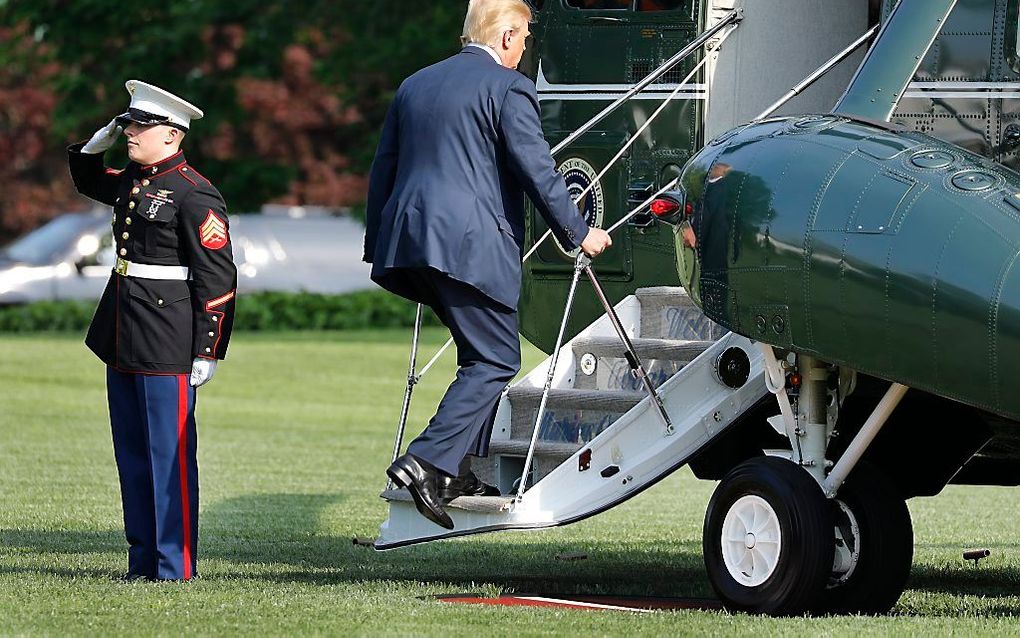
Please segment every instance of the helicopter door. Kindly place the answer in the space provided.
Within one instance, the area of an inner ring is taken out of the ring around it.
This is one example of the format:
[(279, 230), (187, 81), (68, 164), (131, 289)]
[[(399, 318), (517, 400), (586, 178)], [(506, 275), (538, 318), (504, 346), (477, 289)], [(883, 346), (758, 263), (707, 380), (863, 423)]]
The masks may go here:
[[(557, 159), (571, 196), (575, 199), (591, 186), (597, 176), (626, 141), (625, 134), (591, 131), (561, 153)], [(607, 228), (628, 213), (623, 204), (627, 199), (624, 176), (627, 158), (626, 154), (600, 181), (590, 188), (579, 207), (589, 226)], [(573, 271), (575, 251), (568, 254), (552, 236), (541, 245), (530, 263), (532, 275), (538, 276), (569, 277)], [(631, 271), (630, 231), (625, 227), (615, 233), (613, 249), (606, 252), (598, 258), (598, 273), (608, 279), (629, 279)], [(531, 246), (549, 230), (547, 224), (529, 203), (529, 218), (531, 225), (527, 245)], [(572, 132), (566, 131), (547, 135), (553, 146)]]

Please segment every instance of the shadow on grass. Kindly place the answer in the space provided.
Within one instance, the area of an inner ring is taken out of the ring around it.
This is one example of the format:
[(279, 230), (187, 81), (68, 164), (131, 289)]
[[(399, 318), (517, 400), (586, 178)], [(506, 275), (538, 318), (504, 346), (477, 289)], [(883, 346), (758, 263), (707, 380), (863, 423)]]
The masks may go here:
[[(239, 566), (229, 577), (258, 578), (276, 582), (327, 584), (372, 581), (409, 581), (450, 585), (475, 590), (482, 584), (507, 592), (540, 591), (554, 593), (581, 593), (671, 596), (710, 595), (710, 590), (703, 568), (700, 543), (670, 544), (667, 540), (652, 546), (620, 539), (550, 540), (528, 532), (473, 537), (382, 552), (352, 543), (352, 536), (337, 536), (336, 526), (320, 524), (322, 513), (344, 501), (340, 494), (312, 495), (276, 494), (243, 496), (216, 503), (203, 513), (203, 557), (224, 560)], [(556, 557), (565, 552), (584, 552), (588, 558), (567, 562)], [(282, 569), (258, 569), (268, 563), (289, 566)]]
[[(337, 536), (335, 531), (324, 532), (320, 520), (324, 511), (345, 501), (341, 494), (261, 494), (243, 496), (211, 504), (202, 514), (199, 561), (222, 561), (234, 566), (203, 572), (210, 578), (260, 579), (272, 582), (326, 584), (379, 581), (408, 581), (440, 584), (477, 592), (479, 587), (496, 588), (505, 592), (533, 592), (671, 596), (710, 595), (698, 543), (635, 543), (622, 539), (548, 540), (526, 532), (456, 540), (382, 552), (352, 543), (352, 536)], [(0, 529), (0, 546), (22, 553), (45, 555), (104, 554), (124, 557), (127, 547), (121, 529), (94, 531), (27, 529)], [(63, 569), (59, 558), (37, 568), (0, 564), (0, 573), (41, 572), (64, 576), (89, 576), (89, 572)], [(582, 560), (560, 561), (557, 556), (565, 552), (582, 552), (588, 557)], [(104, 570), (92, 575), (108, 575)]]
[[(99, 553), (126, 551), (126, 544), (123, 532), (119, 530), (99, 531), (49, 530), (24, 529), (0, 529), (0, 546), (30, 551), (38, 553), (66, 554)], [(0, 571), (6, 566), (0, 565)]]
[[(958, 595), (971, 595), (995, 597), (1020, 595), (1020, 569), (1013, 567), (991, 567), (963, 565), (958, 568), (938, 568), (914, 565), (908, 585), (909, 589)], [(1011, 615), (1020, 615), (1020, 608), (1013, 608)]]
[(120, 580), (122, 573), (95, 568), (74, 568), (52, 567), (22, 567), (6, 565), (1, 565), (0, 574), (6, 574), (30, 576), (43, 574), (63, 578), (70, 580), (83, 578), (92, 579), (101, 579)]
[[(382, 552), (354, 545), (348, 539), (324, 538), (321, 550), (329, 556), (319, 568), (310, 570), (286, 570), (266, 574), (265, 578), (276, 581), (333, 584), (353, 581), (411, 581), (455, 586), (467, 591), (476, 591), (482, 586), (494, 587), (505, 593), (543, 592), (548, 593), (639, 595), (644, 596), (709, 596), (711, 592), (703, 568), (699, 546), (691, 543), (659, 548), (651, 548), (621, 541), (606, 540), (587, 543), (527, 539), (521, 533), (516, 544), (513, 537), (503, 537), (497, 542), (478, 537)], [(581, 560), (561, 560), (556, 557), (567, 552), (587, 556)]]
[[(669, 597), (711, 597), (699, 542), (638, 542), (625, 537), (555, 538), (555, 533), (516, 532), (454, 540), (383, 552), (352, 544), (352, 537), (325, 531), (320, 521), (324, 511), (345, 501), (340, 494), (262, 494), (239, 497), (215, 503), (203, 512), (199, 559), (227, 563), (204, 572), (209, 579), (251, 579), (277, 583), (340, 584), (366, 582), (407, 581), (432, 584), (469, 592), (498, 590), (505, 593), (598, 594)], [(36, 554), (109, 554), (123, 556), (127, 547), (121, 530), (85, 531), (25, 529), (0, 529), (0, 547)], [(1020, 571), (1015, 568), (942, 569), (920, 566), (914, 568), (909, 589), (964, 595), (996, 596), (1015, 595), (1020, 589)], [(68, 569), (58, 565), (34, 567), (0, 565), (0, 573), (47, 573), (62, 577), (109, 576), (104, 570)], [(1003, 605), (990, 612), (998, 616), (1017, 616), (1020, 610)], [(566, 552), (585, 554), (585, 559), (565, 561), (557, 557)]]
[[(126, 555), (127, 547), (121, 530), (98, 531), (48, 530), (24, 529), (0, 529), (0, 547), (43, 555), (59, 555), (120, 553)], [(31, 574), (43, 574), (71, 579), (76, 578), (117, 578), (121, 574), (98, 568), (64, 567), (58, 564), (62, 561), (56, 560), (57, 565), (30, 567), (11, 565), (6, 562), (0, 563), (0, 574), (26, 575)]]

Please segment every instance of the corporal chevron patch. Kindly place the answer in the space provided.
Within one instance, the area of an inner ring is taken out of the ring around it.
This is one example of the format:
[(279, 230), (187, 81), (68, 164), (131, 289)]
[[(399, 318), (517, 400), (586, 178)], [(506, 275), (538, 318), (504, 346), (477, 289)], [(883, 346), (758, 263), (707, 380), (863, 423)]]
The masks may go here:
[(221, 219), (210, 209), (206, 218), (199, 228), (199, 233), (202, 246), (212, 250), (217, 250), (225, 246), (228, 240), (228, 233), (226, 223)]

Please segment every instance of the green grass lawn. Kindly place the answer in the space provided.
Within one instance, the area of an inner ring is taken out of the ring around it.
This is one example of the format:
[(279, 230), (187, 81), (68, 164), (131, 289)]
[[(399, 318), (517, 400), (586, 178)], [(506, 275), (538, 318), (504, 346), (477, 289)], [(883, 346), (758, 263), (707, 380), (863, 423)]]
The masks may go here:
[[(765, 635), (794, 633), (989, 634), (1020, 633), (1019, 493), (1011, 489), (952, 487), (936, 498), (911, 500), (916, 540), (914, 568), (908, 590), (889, 617), (772, 619), (703, 611), (643, 614), (465, 606), (435, 602), (434, 594), (472, 592), (611, 593), (710, 597), (700, 551), (703, 514), (714, 484), (698, 481), (685, 469), (614, 510), (572, 526), (545, 531), (492, 534), (381, 553), (352, 544), (352, 536), (374, 537), (387, 512), (380, 498), (403, 388), (410, 333), (398, 331), (340, 334), (237, 335), (214, 381), (200, 391), (198, 408), (201, 511), (200, 580), (188, 584), (122, 583), (116, 579), (126, 569), (126, 552), (105, 399), (103, 367), (74, 336), (0, 337), (0, 635), (235, 633), (469, 636), (508, 635), (655, 635), (682, 634)], [(417, 388), (409, 428), (413, 434), (424, 425), (453, 374), (453, 356), (448, 354)], [(962, 549), (990, 547), (994, 554), (977, 568), (961, 560)], [(443, 332), (429, 331), (422, 352), (427, 358), (446, 337)], [(585, 551), (587, 560), (562, 562), (557, 553)], [(526, 349), (525, 370), (542, 359), (539, 351)], [(904, 463), (924, 463), (905, 449)]]

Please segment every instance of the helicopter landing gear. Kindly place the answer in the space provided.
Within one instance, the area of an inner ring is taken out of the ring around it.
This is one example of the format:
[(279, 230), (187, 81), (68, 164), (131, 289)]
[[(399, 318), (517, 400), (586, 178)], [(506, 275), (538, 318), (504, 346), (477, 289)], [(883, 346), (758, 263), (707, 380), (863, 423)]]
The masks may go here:
[(810, 475), (789, 460), (773, 457), (756, 457), (734, 468), (720, 483), (710, 501), (706, 515), (703, 538), (705, 563), (712, 586), (728, 609), (774, 615), (797, 615), (809, 611), (818, 599), (826, 584), (833, 564), (834, 546), (831, 540), (833, 516), (830, 504)]
[(776, 394), (782, 415), (770, 421), (792, 441), (789, 453), (753, 458), (737, 466), (722, 479), (709, 503), (703, 533), (704, 557), (711, 585), (728, 609), (775, 615), (794, 615), (806, 613), (884, 613), (891, 609), (905, 587), (912, 560), (913, 540), (909, 511), (894, 486), (878, 469), (858, 461), (908, 388), (894, 383), (834, 466), (824, 456), (829, 440), (833, 436), (842, 399), (853, 390), (854, 376), (810, 357), (800, 356), (778, 361), (772, 348), (763, 344), (766, 357), (766, 385)]

